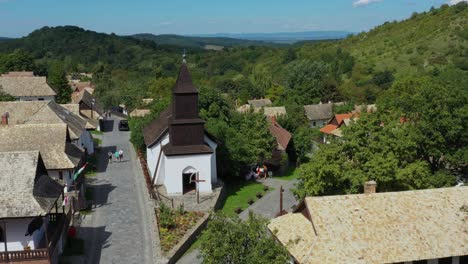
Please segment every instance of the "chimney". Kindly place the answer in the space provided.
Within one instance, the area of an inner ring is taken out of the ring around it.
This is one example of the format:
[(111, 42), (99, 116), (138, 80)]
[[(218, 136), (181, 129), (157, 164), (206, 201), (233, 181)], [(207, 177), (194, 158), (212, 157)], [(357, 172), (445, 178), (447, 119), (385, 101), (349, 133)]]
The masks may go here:
[(376, 193), (376, 192), (377, 183), (376, 182), (372, 180), (373, 181), (368, 181), (364, 183), (364, 194), (371, 194)]
[(6, 126), (4, 125), (8, 125), (8, 121), (9, 113), (7, 112), (2, 115), (1, 125)]

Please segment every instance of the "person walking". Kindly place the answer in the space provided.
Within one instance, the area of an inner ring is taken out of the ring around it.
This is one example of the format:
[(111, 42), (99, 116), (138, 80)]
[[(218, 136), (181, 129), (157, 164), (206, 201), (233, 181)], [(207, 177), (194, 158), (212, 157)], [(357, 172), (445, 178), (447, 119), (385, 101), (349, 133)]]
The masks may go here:
[(109, 151), (108, 154), (109, 163), (112, 163), (113, 155), (113, 153)]
[(114, 153), (116, 160), (120, 161), (119, 156), (119, 151), (117, 151)]
[(123, 151), (121, 148), (119, 151), (119, 158), (121, 162), (123, 159)]

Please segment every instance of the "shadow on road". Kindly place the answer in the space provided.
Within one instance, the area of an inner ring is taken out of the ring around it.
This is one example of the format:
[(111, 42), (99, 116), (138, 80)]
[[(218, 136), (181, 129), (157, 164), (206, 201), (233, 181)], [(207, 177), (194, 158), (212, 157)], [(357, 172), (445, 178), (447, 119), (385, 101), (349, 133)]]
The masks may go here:
[(91, 237), (89, 236), (94, 236), (93, 243), (88, 243), (85, 245), (86, 249), (86, 254), (89, 258), (86, 263), (93, 264), (99, 264), (100, 262), (102, 249), (110, 246), (109, 238), (112, 233), (105, 231), (105, 225), (100, 227), (79, 227), (78, 232), (79, 232), (78, 236), (82, 238)]
[(112, 132), (114, 127), (114, 120), (102, 120), (100, 121), (101, 123), (101, 131), (104, 132)]
[(106, 146), (104, 147), (100, 147), (100, 150), (98, 158), (99, 158), (97, 165), (97, 169), (96, 167), (97, 172), (102, 173), (106, 171), (108, 166), (110, 162), (108, 156), (109, 152), (113, 154), (112, 162), (116, 162), (115, 161), (114, 153), (117, 151), (117, 147), (115, 146)]
[(92, 188), (93, 192), (93, 206), (94, 208), (103, 206), (108, 204), (107, 201), (108, 201), (109, 193), (113, 191), (116, 187), (107, 181), (95, 179), (93, 178), (88, 180), (88, 188)]

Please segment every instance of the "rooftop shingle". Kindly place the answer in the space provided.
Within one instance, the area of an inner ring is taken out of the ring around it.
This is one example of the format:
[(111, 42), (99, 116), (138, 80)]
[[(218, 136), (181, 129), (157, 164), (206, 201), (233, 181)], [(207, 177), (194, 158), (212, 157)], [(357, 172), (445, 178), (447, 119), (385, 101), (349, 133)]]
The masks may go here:
[(268, 227), (299, 263), (394, 263), (468, 255), (468, 213), (461, 210), (468, 205), (468, 187), (453, 187), (449, 188), (396, 192), (318, 197), (309, 197), (305, 199), (306, 208), (311, 218), (310, 222), (300, 213), (282, 216), (272, 220)]
[(48, 170), (55, 169), (74, 169), (78, 165), (80, 160), (77, 160), (77, 154), (82, 152), (77, 147), (67, 141), (68, 136), (66, 124), (23, 124), (21, 125), (14, 125), (0, 126), (0, 151), (40, 151), (44, 161), (45, 165)]
[(38, 151), (18, 151), (16, 152), (0, 152), (0, 218), (25, 217), (32, 217), (40, 215), (44, 215), (48, 213), (61, 193), (62, 187), (47, 175), (45, 170), (42, 170), (43, 163)]
[(16, 97), (32, 96), (36, 97), (45, 96), (55, 96), (56, 94), (52, 88), (48, 85), (46, 81), (46, 77), (0, 77), (0, 85), (5, 93), (9, 94)]

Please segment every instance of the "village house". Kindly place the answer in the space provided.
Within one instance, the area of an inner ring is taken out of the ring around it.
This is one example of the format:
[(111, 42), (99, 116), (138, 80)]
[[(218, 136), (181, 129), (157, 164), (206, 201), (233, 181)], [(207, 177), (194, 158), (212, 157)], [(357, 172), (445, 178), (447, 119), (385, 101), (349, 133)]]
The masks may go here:
[(328, 143), (327, 137), (330, 136), (342, 137), (342, 132), (341, 127), (344, 126), (349, 126), (349, 125), (352, 121), (357, 119), (357, 114), (350, 113), (346, 113), (344, 114), (337, 114), (329, 121), (327, 125), (321, 128), (320, 130), (323, 134), (323, 143)]
[(49, 100), (54, 101), (56, 94), (52, 88), (47, 84), (46, 77), (0, 77), (0, 85), (3, 91), (4, 92), (14, 97), (20, 101), (34, 101)]
[[(211, 193), (213, 186), (217, 181), (216, 154), (217, 143), (213, 137), (204, 130), (204, 121), (199, 117), (198, 98), (198, 92), (191, 79), (186, 63), (184, 62), (181, 67), (173, 91), (172, 104), (144, 129), (144, 137), (147, 148), (147, 162), (152, 184), (165, 186), (168, 195), (180, 195), (192, 190), (198, 185), (199, 192)], [(196, 179), (201, 180), (195, 184)]]
[(468, 263), (468, 187), (457, 187), (411, 191), (376, 193), (376, 182), (370, 181), (365, 184), (365, 194), (312, 197), (307, 197), (294, 212), (273, 219), (268, 226), (273, 235), (289, 252), (295, 263), (321, 263), (325, 264), (348, 263), (365, 264), (369, 263), (460, 264)]
[(263, 114), (267, 117), (278, 117), (287, 114), (286, 109), (284, 106), (279, 106), (281, 107), (266, 107), (258, 108), (254, 109), (254, 112), (257, 113), (262, 111), (263, 109)]
[(69, 111), (75, 115), (81, 118), (86, 122), (85, 127), (88, 130), (97, 130), (98, 127), (99, 129), (99, 120), (95, 120), (93, 119), (87, 118), (81, 115), (79, 109), (79, 104), (75, 104), (72, 103), (68, 104), (60, 104), (61, 106)]
[(141, 100), (141, 104), (142, 106), (138, 108), (136, 108), (130, 111), (129, 114), (130, 117), (143, 117), (151, 113), (151, 109), (147, 108), (154, 100), (151, 98), (145, 98)]
[(333, 106), (343, 105), (343, 103), (341, 102), (334, 103), (330, 102), (326, 103), (322, 103), (320, 102), (319, 104), (309, 105), (305, 105), (304, 108), (307, 117), (310, 123), (310, 127), (313, 128), (320, 128), (326, 125), (329, 120), (333, 117)]
[(39, 151), (15, 151), (13, 152), (0, 152), (0, 262), (11, 263), (26, 263), (31, 264), (58, 263), (58, 257), (62, 252), (71, 215), (70, 210), (63, 205), (63, 187), (49, 177)]
[(0, 151), (40, 151), (42, 157), (49, 176), (61, 183), (72, 187), (75, 183), (77, 187), (84, 188), (81, 181), (74, 182), (72, 177), (76, 169), (84, 162), (83, 157), (83, 153), (79, 148), (72, 144), (68, 130), (67, 125), (63, 124), (34, 124), (6, 125), (3, 121), (0, 130), (0, 137), (7, 140), (0, 140)]
[(290, 132), (285, 129), (276, 121), (276, 116), (268, 117), (267, 118), (269, 125), (269, 129), (270, 133), (276, 140), (277, 145), (275, 149), (273, 150), (271, 159), (267, 163), (276, 167), (280, 166), (283, 158), (283, 154), (285, 154), (291, 140), (292, 136)]
[(86, 128), (86, 121), (82, 118), (53, 101), (15, 101), (11, 102), (0, 102), (0, 113), (5, 116), (5, 121), (9, 124), (65, 124), (68, 126), (71, 142), (78, 147), (90, 154), (94, 154), (94, 145), (91, 134)]
[(99, 101), (88, 91), (85, 89), (80, 92), (72, 97), (72, 104), (78, 104), (79, 110), (79, 115), (84, 118), (98, 130), (100, 130), (100, 124), (99, 120), (105, 119), (105, 113), (104, 109)]
[(260, 99), (248, 100), (248, 105), (249, 103), (250, 107), (255, 109), (258, 108), (266, 107), (272, 105), (272, 103), (270, 99), (262, 99), (264, 98)]

